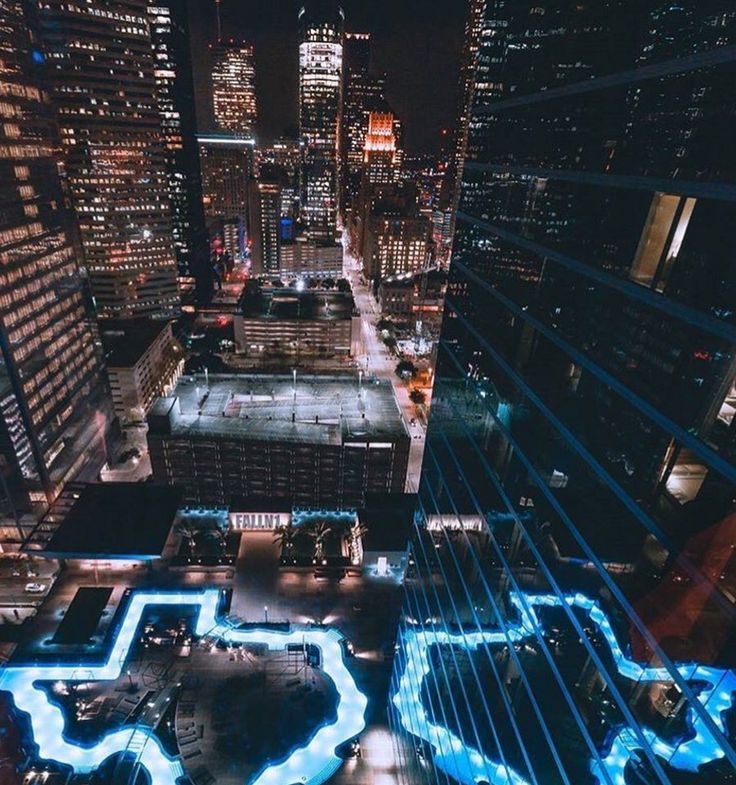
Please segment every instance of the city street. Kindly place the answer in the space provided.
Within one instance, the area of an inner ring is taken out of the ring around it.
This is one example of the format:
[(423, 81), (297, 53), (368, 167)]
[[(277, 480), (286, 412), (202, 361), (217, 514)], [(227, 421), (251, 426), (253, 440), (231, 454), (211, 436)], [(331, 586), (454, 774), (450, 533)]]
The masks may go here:
[(362, 323), (362, 333), (364, 353), (358, 360), (359, 367), (363, 368), (366, 374), (391, 381), (395, 398), (411, 437), (411, 445), (406, 488), (406, 492), (415, 492), (418, 487), (425, 442), (426, 426), (418, 416), (416, 406), (410, 399), (410, 387), (399, 378), (394, 370), (400, 359), (391, 353), (379, 336), (377, 324), (381, 317), (379, 308), (367, 285), (361, 282), (361, 274), (359, 261), (348, 253), (347, 244), (344, 240), (344, 274), (350, 280), (356, 305), (360, 311)]

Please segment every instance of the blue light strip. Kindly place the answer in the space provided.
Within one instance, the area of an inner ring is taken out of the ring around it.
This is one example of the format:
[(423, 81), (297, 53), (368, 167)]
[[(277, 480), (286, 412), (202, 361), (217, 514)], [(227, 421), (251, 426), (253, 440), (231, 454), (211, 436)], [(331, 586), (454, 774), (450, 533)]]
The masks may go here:
[(199, 606), (195, 632), (197, 636), (209, 635), (229, 643), (266, 644), (270, 650), (279, 651), (290, 645), (313, 644), (321, 650), (323, 671), (333, 682), (338, 695), (337, 717), (335, 722), (320, 726), (306, 744), (290, 751), (282, 761), (265, 766), (252, 781), (252, 785), (280, 785), (299, 782), (308, 785), (320, 785), (335, 773), (342, 763), (336, 752), (337, 747), (360, 733), (365, 727), (366, 696), (359, 691), (345, 663), (341, 635), (335, 628), (304, 629), (282, 632), (265, 629), (239, 630), (217, 616), (220, 593), (216, 588), (197, 592), (136, 592), (132, 597), (106, 662), (101, 665), (80, 668), (78, 664), (53, 666), (9, 666), (0, 675), (0, 689), (12, 694), (16, 707), (29, 715), (34, 739), (39, 748), (39, 757), (71, 766), (77, 773), (90, 773), (112, 756), (124, 752), (134, 753), (149, 773), (152, 785), (173, 785), (185, 774), (180, 760), (167, 754), (151, 728), (142, 724), (106, 733), (95, 745), (84, 745), (65, 736), (65, 721), (61, 708), (49, 702), (46, 692), (35, 685), (39, 681), (100, 681), (117, 679), (121, 675), (146, 606), (153, 605), (179, 606), (184, 605)]
[[(401, 640), (404, 666), (392, 700), (407, 731), (432, 745), (435, 752), (433, 759), (436, 766), (464, 785), (485, 781), (493, 785), (529, 785), (528, 781), (508, 766), (490, 759), (478, 750), (468, 745), (446, 727), (431, 722), (419, 698), (422, 683), (430, 671), (429, 649), (433, 646), (451, 646), (473, 651), (484, 645), (507, 645), (509, 640), (516, 644), (532, 636), (543, 627), (536, 612), (537, 607), (563, 607), (556, 595), (525, 594), (511, 593), (510, 600), (519, 614), (519, 621), (504, 631), (462, 632), (455, 635), (433, 629), (405, 629)], [(667, 760), (671, 767), (696, 773), (705, 764), (724, 757), (724, 751), (691, 706), (686, 713), (688, 735), (675, 744), (668, 743), (649, 730), (644, 730), (644, 735), (656, 754)], [(692, 663), (676, 665), (680, 677), (689, 682), (696, 681), (705, 685), (696, 697), (714, 723), (725, 734), (724, 713), (733, 707), (733, 695), (736, 690), (736, 674), (732, 671)], [(567, 606), (584, 611), (606, 641), (620, 675), (636, 682), (671, 682), (668, 669), (645, 667), (627, 658), (617, 640), (610, 620), (597, 602), (579, 593), (563, 596)], [(591, 763), (591, 770), (598, 781), (625, 785), (625, 766), (642, 747), (631, 728), (623, 727), (614, 736), (605, 757)]]
[[(669, 670), (671, 679), (695, 709), (712, 736), (716, 739), (721, 731), (718, 725), (696, 699), (696, 692), (681, 676), (679, 671), (659, 645), (599, 558), (591, 548), (541, 476), (537, 467), (525, 453), (503, 418), (489, 407), (484, 405), (486, 411), (504, 436), (514, 448), (516, 456), (528, 473), (534, 484), (559, 517), (597, 571), (599, 576), (615, 600), (626, 613), (643, 638)], [(492, 481), (510, 513), (515, 514), (513, 506), (481, 449), (463, 423), (462, 428), (486, 474)], [(552, 575), (528, 534), (517, 518), (522, 536), (551, 585), (556, 585)], [(724, 745), (725, 753), (732, 765), (736, 767), (736, 753), (723, 733), (718, 741), (720, 745)], [(447, 345), (441, 341), (440, 346), (462, 375), (466, 373)], [(450, 404), (454, 413), (459, 416), (462, 425), (462, 416), (454, 405)], [(596, 657), (595, 650), (591, 647), (589, 653), (595, 662)], [(613, 688), (607, 676), (602, 673), (609, 689)], [(625, 707), (617, 700), (620, 710), (625, 711)], [(511, 568), (504, 562), (506, 569)], [(659, 777), (666, 781), (666, 776)]]

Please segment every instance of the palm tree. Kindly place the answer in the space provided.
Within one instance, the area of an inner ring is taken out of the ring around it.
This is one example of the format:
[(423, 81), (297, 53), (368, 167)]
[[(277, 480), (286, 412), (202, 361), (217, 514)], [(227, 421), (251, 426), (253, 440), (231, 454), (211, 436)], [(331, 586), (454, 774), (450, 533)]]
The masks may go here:
[(324, 548), (326, 537), (332, 530), (329, 524), (323, 520), (319, 520), (308, 533), (310, 537), (314, 540), (314, 557), (315, 561), (320, 562), (324, 561)]
[(296, 534), (294, 529), (290, 523), (277, 528), (274, 535), (274, 543), (279, 545), (282, 556), (291, 557), (294, 548), (295, 534)]
[(177, 522), (177, 523), (173, 531), (180, 536), (187, 544), (188, 554), (192, 555), (195, 535), (198, 533), (198, 529), (191, 520), (186, 518)]
[(350, 536), (350, 540), (349, 544), (351, 563), (356, 565), (359, 564), (361, 551), (362, 540), (368, 532), (368, 527), (363, 523), (357, 520), (351, 527), (349, 532)]
[[(214, 545), (214, 550), (218, 551), (220, 555), (224, 554), (226, 547), (226, 536), (222, 529), (217, 527), (201, 530), (199, 533), (201, 534), (203, 542)], [(209, 547), (206, 548), (209, 552)]]

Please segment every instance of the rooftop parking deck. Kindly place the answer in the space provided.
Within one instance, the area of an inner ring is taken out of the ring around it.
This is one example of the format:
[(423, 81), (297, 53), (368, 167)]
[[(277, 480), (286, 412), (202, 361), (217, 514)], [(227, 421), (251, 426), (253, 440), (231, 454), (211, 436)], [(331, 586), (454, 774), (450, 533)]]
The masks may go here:
[(171, 397), (158, 399), (150, 414), (153, 431), (157, 433), (161, 420), (165, 420), (172, 434), (255, 440), (263, 439), (339, 445), (346, 442), (394, 442), (408, 437), (389, 382), (371, 379), (363, 380), (350, 376), (320, 376), (298, 377), (295, 385), (291, 376), (210, 376), (208, 381), (202, 376), (182, 378)]

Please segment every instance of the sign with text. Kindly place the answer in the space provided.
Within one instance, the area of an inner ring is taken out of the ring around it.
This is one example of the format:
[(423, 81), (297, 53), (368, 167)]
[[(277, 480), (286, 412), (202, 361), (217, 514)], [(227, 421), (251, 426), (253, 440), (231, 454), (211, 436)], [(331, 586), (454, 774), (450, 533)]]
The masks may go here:
[(229, 516), (229, 527), (231, 531), (260, 530), (275, 530), (289, 525), (291, 521), (291, 514), (286, 512), (231, 512)]

